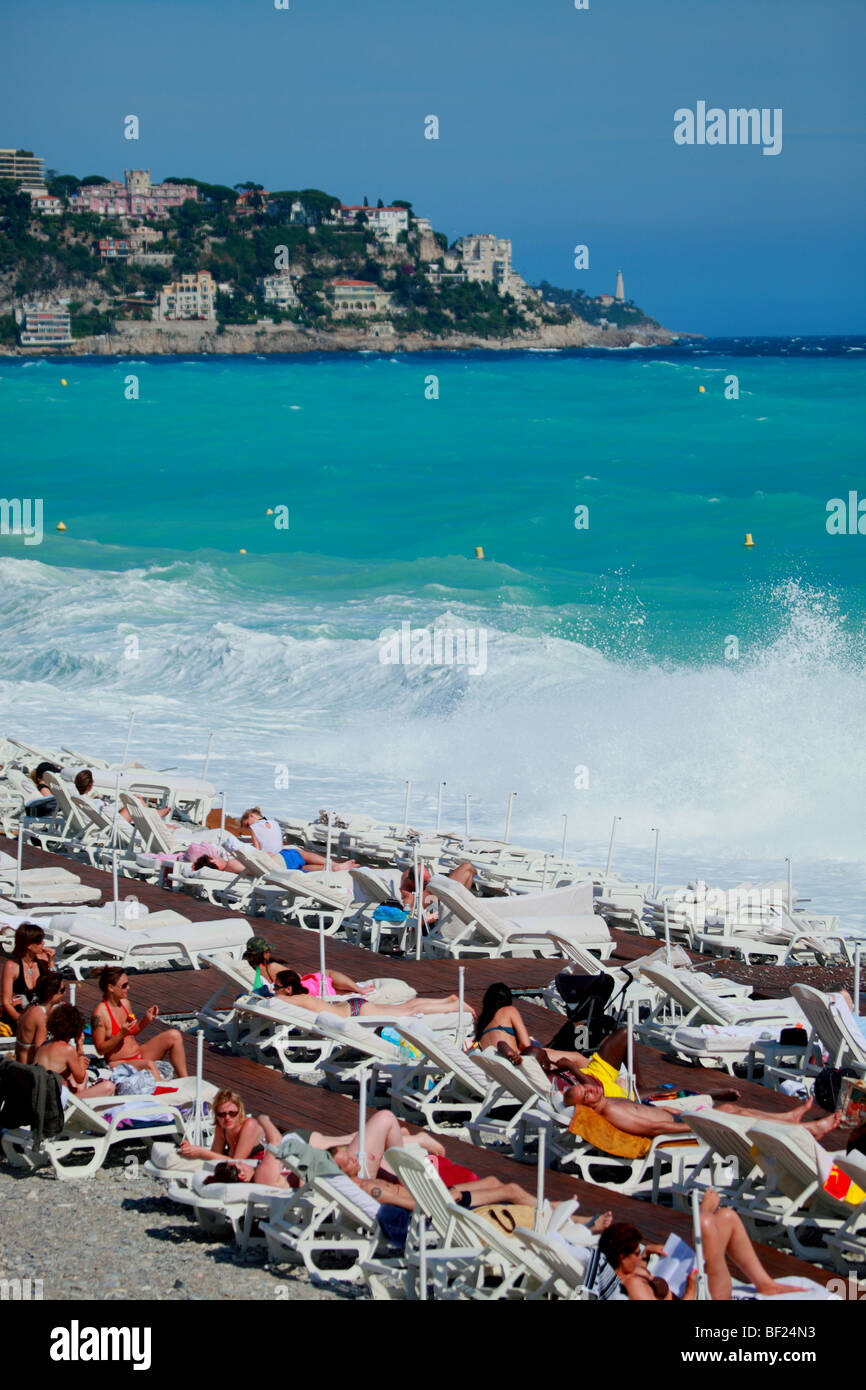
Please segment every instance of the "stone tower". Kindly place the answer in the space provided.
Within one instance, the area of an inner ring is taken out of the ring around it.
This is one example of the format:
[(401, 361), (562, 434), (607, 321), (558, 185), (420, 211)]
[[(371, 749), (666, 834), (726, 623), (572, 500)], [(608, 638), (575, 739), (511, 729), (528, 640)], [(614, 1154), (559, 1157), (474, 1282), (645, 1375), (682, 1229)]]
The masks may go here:
[(624, 303), (625, 299), (623, 277), (621, 270), (618, 270), (617, 275), (616, 282), (615, 299), (617, 303)]

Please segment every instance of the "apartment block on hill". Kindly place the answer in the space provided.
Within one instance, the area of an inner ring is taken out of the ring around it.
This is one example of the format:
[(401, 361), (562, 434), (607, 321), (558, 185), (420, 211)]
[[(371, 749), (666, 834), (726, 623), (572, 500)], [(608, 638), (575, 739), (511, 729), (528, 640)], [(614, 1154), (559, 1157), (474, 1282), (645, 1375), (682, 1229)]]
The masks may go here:
[(35, 156), (31, 151), (20, 149), (0, 149), (0, 178), (13, 180), (24, 190), (40, 190), (45, 193), (45, 158)]
[(179, 279), (169, 283), (161, 289), (158, 302), (153, 312), (154, 319), (161, 321), (196, 320), (216, 320), (215, 300), (217, 288), (209, 271), (203, 270), (181, 275)]
[(15, 312), (15, 318), (19, 326), (19, 337), (21, 345), (32, 346), (67, 345), (72, 342), (69, 311), (65, 306), (49, 301), (24, 302)]
[(375, 283), (357, 280), (336, 280), (327, 288), (335, 315), (340, 316), (349, 313), (372, 314), (384, 313), (390, 309), (392, 297), (390, 293)]

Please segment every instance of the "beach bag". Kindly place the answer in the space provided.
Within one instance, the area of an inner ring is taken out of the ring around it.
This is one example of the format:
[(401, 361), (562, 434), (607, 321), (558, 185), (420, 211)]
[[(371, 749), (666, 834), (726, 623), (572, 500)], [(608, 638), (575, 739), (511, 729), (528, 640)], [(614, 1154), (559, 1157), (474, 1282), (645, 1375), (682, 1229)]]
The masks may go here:
[(843, 1068), (825, 1067), (815, 1079), (813, 1092), (815, 1103), (826, 1111), (833, 1112), (838, 1108), (843, 1077), (857, 1077), (857, 1072), (848, 1067)]
[(120, 1096), (147, 1095), (152, 1095), (156, 1087), (156, 1081), (149, 1069), (138, 1070), (129, 1064), (122, 1063), (113, 1069), (115, 1081), (115, 1094)]

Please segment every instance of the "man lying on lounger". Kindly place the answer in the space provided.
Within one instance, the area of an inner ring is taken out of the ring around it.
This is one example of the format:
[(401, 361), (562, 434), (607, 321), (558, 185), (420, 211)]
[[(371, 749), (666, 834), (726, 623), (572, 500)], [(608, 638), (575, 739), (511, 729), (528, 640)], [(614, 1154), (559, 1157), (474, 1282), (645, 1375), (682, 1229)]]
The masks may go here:
[(653, 1138), (659, 1136), (685, 1134), (693, 1132), (677, 1115), (712, 1109), (745, 1117), (791, 1124), (802, 1124), (817, 1140), (838, 1126), (841, 1119), (841, 1111), (818, 1120), (803, 1122), (803, 1116), (812, 1106), (811, 1098), (787, 1112), (775, 1112), (768, 1109), (760, 1110), (735, 1103), (739, 1093), (731, 1089), (695, 1097), (677, 1104), (682, 1107), (676, 1111), (657, 1104), (641, 1104), (623, 1098), (606, 1096), (600, 1082), (593, 1077), (586, 1077), (564, 1091), (563, 1100), (567, 1106), (586, 1106), (602, 1116), (617, 1129), (636, 1136)]

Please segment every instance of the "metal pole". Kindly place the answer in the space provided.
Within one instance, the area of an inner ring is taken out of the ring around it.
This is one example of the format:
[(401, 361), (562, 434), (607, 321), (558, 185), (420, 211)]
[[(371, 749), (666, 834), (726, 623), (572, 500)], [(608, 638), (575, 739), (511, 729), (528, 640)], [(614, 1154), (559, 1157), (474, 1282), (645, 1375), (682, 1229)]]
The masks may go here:
[(542, 895), (546, 890), (548, 868), (549, 854), (545, 854), (544, 859), (543, 874), (541, 888)]
[(195, 1088), (194, 1117), (194, 1144), (200, 1145), (202, 1141), (202, 1104), (203, 1050), (204, 1033), (202, 1029), (198, 1029), (196, 1036), (196, 1065)]
[(470, 794), (466, 792), (465, 799), (465, 839), (464, 843), (468, 845), (470, 837)]
[(634, 1065), (634, 1028), (633, 1001), (629, 1001), (627, 1008), (627, 1072), (628, 1078), (627, 1087), (628, 1097), (631, 1101), (637, 1099), (636, 1079)]
[(120, 772), (117, 772), (115, 782), (115, 794), (113, 811), (112, 832), (111, 843), (114, 848), (117, 844), (117, 824), (119, 808)]
[(72, 980), (69, 985), (69, 1003), (72, 1007), (76, 1004), (77, 992), (77, 981)]
[(24, 813), (23, 809), (18, 824), (17, 849), (16, 886), (15, 890), (16, 894), (16, 898), (20, 899), (21, 895), (21, 884), (23, 849), (23, 817)]
[(703, 1249), (703, 1241), (700, 1220), (700, 1199), (698, 1191), (693, 1189), (691, 1196), (691, 1206), (698, 1275), (696, 1295), (697, 1300), (706, 1301), (710, 1298), (705, 1269)]
[(214, 735), (214, 731), (210, 731), (206, 755), (202, 777), (203, 782), (207, 780), (207, 776), (209, 765)]
[(667, 967), (671, 968), (671, 944), (670, 927), (668, 913), (668, 905), (666, 900), (663, 904), (664, 927), (665, 947), (665, 958)]
[(563, 826), (562, 847), (561, 862), (564, 867), (566, 861), (567, 849), (567, 841), (568, 819), (567, 814), (563, 813)]
[(117, 862), (117, 847), (112, 848), (112, 873), (113, 895), (113, 923), (115, 930), (118, 925), (118, 885)]
[(660, 832), (659, 828), (652, 827), (655, 837), (652, 880), (651, 897), (655, 898), (658, 888), (659, 847), (659, 842)]
[(792, 913), (793, 907), (792, 869), (792, 862), (791, 858), (786, 858), (787, 870), (787, 911), (789, 915)]
[(419, 1209), (418, 1251), (419, 1255), (419, 1301), (427, 1301), (428, 1295), (427, 1268), (427, 1246), (426, 1217)]
[(421, 955), (423, 911), (424, 881), (423, 877), (424, 869), (423, 861), (420, 857), (417, 841), (414, 846), (414, 871), (415, 893), (416, 927), (415, 950), (415, 959), (420, 961)]
[(440, 781), (438, 790), (437, 803), (436, 826), (435, 828), (437, 836), (440, 832), (442, 801), (442, 796), (443, 788), (447, 785), (446, 781)]
[(412, 785), (411, 780), (407, 779), (406, 784), (406, 790), (404, 806), (404, 811), (402, 832), (405, 836), (408, 830), (408, 822), (410, 795)]
[(458, 998), (459, 1002), (458, 1011), (458, 1028), (456, 1038), (456, 1046), (462, 1049), (463, 1039), (463, 1024), (465, 981), (465, 966), (461, 965), (458, 968)]
[(509, 793), (507, 808), (504, 839), (505, 844), (509, 844), (510, 828), (512, 814), (513, 802), (517, 794), (515, 790)]
[(321, 983), (321, 993), (320, 997), (324, 998), (325, 990), (325, 978), (326, 974), (325, 967), (325, 946), (324, 913), (319, 913), (319, 952)]
[(358, 1142), (359, 1176), (364, 1179), (369, 1176), (367, 1172), (366, 1137), (367, 1082), (367, 1068), (363, 1067), (359, 1073), (359, 1100), (360, 1104)]
[(329, 810), (327, 814), (326, 856), (325, 863), (325, 872), (329, 874), (331, 871), (332, 831), (332, 814)]
[(545, 1179), (546, 1153), (546, 1128), (540, 1124), (538, 1132), (538, 1155), (537, 1178), (536, 1207), (534, 1229), (538, 1233), (542, 1228)]
[(127, 758), (131, 737), (135, 717), (135, 713), (133, 710), (130, 715), (126, 739), (122, 761), (122, 766), (126, 765)]
[(610, 875), (612, 863), (617, 822), (622, 818), (619, 816), (614, 816), (613, 818), (606, 869), (606, 878)]
[(225, 798), (225, 791), (220, 792), (221, 800), (220, 828), (221, 840), (221, 845), (225, 834), (226, 809)]
[(853, 1001), (854, 1014), (859, 1018), (860, 1010), (860, 990), (861, 968), (861, 954), (862, 944), (859, 940), (855, 945), (854, 950), (854, 978)]

